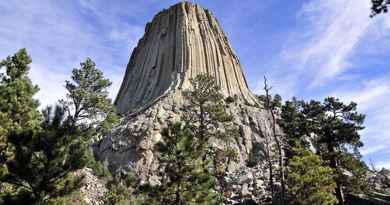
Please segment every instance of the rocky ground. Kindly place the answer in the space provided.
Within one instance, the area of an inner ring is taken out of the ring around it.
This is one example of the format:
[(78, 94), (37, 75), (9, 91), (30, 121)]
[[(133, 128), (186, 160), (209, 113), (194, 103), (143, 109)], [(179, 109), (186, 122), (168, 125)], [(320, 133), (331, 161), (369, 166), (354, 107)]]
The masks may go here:
[(105, 184), (105, 180), (101, 179), (94, 175), (92, 170), (88, 168), (84, 168), (76, 172), (76, 176), (83, 178), (82, 179), (80, 191), (83, 197), (83, 199), (86, 204), (93, 205), (103, 205), (104, 203), (104, 197), (107, 190)]

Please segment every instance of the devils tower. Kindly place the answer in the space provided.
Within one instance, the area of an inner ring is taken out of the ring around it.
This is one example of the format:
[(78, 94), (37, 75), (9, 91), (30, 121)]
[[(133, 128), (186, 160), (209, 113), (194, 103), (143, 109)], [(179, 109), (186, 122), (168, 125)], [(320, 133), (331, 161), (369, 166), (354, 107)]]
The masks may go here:
[(207, 74), (215, 78), (224, 95), (229, 96), (236, 96), (241, 99), (253, 104), (254, 102), (246, 81), (239, 61), (228, 41), (216, 18), (212, 15), (210, 11), (202, 8), (198, 5), (187, 3), (179, 3), (166, 10), (164, 10), (156, 15), (151, 23), (147, 23), (144, 35), (133, 52), (126, 71), (125, 77), (115, 102), (117, 109), (120, 113), (127, 113), (150, 104), (165, 93), (169, 88), (180, 89), (188, 87), (189, 79), (199, 74)]
[(140, 39), (130, 58), (122, 84), (114, 104), (119, 112), (124, 116), (120, 124), (102, 141), (97, 150), (100, 159), (106, 162), (110, 168), (116, 170), (121, 169), (135, 171), (145, 183), (158, 181), (154, 174), (158, 166), (154, 145), (161, 140), (161, 130), (170, 123), (180, 121), (186, 102), (183, 96), (183, 90), (191, 89), (190, 80), (199, 74), (206, 74), (212, 76), (221, 89), (221, 93), (227, 98), (235, 100), (226, 104), (226, 111), (234, 117), (234, 125), (238, 128), (240, 135), (236, 138), (234, 147), (238, 153), (239, 161), (229, 168), (229, 172), (234, 173), (238, 171), (248, 177), (241, 181), (238, 187), (239, 191), (248, 192), (248, 190), (262, 190), (265, 183), (262, 179), (265, 174), (259, 167), (251, 168), (247, 167), (246, 163), (250, 157), (261, 165), (264, 160), (265, 137), (270, 131), (270, 116), (261, 106), (249, 89), (238, 58), (230, 45), (226, 36), (217, 20), (210, 11), (192, 3), (184, 2), (172, 6), (156, 15), (151, 22), (146, 25), (144, 36)]

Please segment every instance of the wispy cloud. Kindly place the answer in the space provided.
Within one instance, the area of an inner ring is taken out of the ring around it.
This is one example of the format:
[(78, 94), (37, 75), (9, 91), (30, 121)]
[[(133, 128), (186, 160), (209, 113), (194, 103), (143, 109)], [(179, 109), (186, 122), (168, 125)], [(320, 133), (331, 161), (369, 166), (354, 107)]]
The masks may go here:
[(390, 161), (379, 161), (379, 162), (375, 164), (375, 167), (380, 170), (382, 168), (390, 169)]
[(98, 18), (86, 19), (87, 17), (83, 12), (85, 8), (76, 5), (69, 2), (55, 2), (47, 0), (42, 0), (39, 4), (35, 2), (18, 0), (10, 2), (0, 1), (0, 16), (1, 20), (0, 33), (0, 59), (15, 53), (18, 49), (26, 47), (33, 59), (31, 74), (32, 81), (40, 86), (40, 91), (37, 96), (43, 106), (55, 103), (60, 97), (64, 96), (64, 80), (69, 78), (73, 68), (79, 67), (79, 62), (84, 61), (87, 57), (91, 57), (110, 79), (114, 81), (113, 86), (110, 90), (111, 97), (115, 97), (121, 78), (117, 77), (123, 75), (127, 63), (130, 50), (135, 44), (142, 32), (139, 25), (135, 25), (122, 21), (117, 21), (113, 20), (112, 14), (100, 13)]
[[(301, 10), (297, 14), (297, 28), (293, 29), (282, 52), (279, 67), (288, 67), (290, 79), (298, 84), (297, 86), (305, 86), (304, 89), (316, 89), (326, 85), (328, 83), (337, 80), (343, 80), (348, 77), (347, 72), (355, 68), (354, 59), (358, 54), (365, 51), (359, 49), (360, 46), (375, 37), (377, 41), (383, 40), (385, 33), (390, 30), (388, 19), (382, 17), (370, 19), (368, 13), (370, 6), (370, 2), (365, 0), (312, 0), (302, 6)], [(380, 50), (377, 46), (375, 50)], [(304, 83), (301, 79), (305, 79)], [(278, 74), (283, 76), (284, 74)]]
[(299, 54), (301, 57), (302, 69), (312, 68), (317, 70), (313, 75), (313, 80), (310, 86), (314, 87), (333, 79), (336, 76), (342, 73), (352, 66), (348, 59), (354, 52), (356, 47), (367, 32), (372, 22), (367, 15), (363, 15), (369, 11), (370, 2), (365, 0), (350, 1), (348, 0), (317, 0), (305, 5), (299, 18), (307, 18), (311, 23), (312, 31), (307, 44), (304, 47)]
[(378, 152), (379, 151), (383, 150), (387, 148), (387, 145), (381, 144), (379, 145), (369, 147), (367, 146), (362, 149), (361, 150), (361, 154), (363, 155), (367, 155)]

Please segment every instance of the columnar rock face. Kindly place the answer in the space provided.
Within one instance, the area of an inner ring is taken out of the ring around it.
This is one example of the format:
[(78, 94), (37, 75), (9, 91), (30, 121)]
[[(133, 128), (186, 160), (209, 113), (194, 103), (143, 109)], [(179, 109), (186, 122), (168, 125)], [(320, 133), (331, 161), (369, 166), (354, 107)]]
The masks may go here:
[(225, 96), (236, 96), (240, 99), (248, 103), (253, 104), (254, 100), (252, 95), (249, 90), (238, 59), (228, 42), (227, 38), (215, 17), (208, 10), (204, 9), (198, 5), (189, 3), (179, 3), (157, 14), (154, 18), (152, 22), (147, 24), (144, 37), (139, 42), (137, 46), (134, 50), (127, 68), (125, 77), (115, 102), (117, 109), (120, 113), (124, 113), (133, 112), (138, 109), (150, 105), (170, 89), (180, 89), (187, 88), (189, 84), (189, 79), (194, 77), (199, 74), (208, 74), (214, 77), (221, 88), (222, 92)]
[[(189, 80), (199, 74), (208, 74), (214, 77), (221, 88), (223, 95), (233, 97), (225, 102), (226, 111), (234, 117), (234, 126), (239, 129), (240, 135), (235, 138), (234, 147), (240, 160), (229, 167), (229, 178), (236, 183), (234, 192), (241, 196), (266, 196), (265, 191), (267, 174), (264, 168), (266, 149), (269, 144), (271, 128), (270, 115), (266, 110), (262, 109), (260, 104), (249, 90), (238, 59), (230, 46), (226, 37), (217, 21), (210, 12), (197, 5), (189, 3), (179, 3), (157, 14), (151, 23), (147, 24), (144, 37), (140, 40), (132, 55), (119, 93), (115, 103), (119, 112), (125, 115), (121, 122), (97, 147), (96, 152), (101, 160), (107, 162), (111, 169), (133, 171), (146, 183), (158, 183), (159, 179), (155, 174), (158, 167), (157, 152), (154, 145), (161, 140), (161, 130), (170, 124), (182, 120), (188, 101), (183, 95), (183, 91), (191, 89)], [(248, 167), (246, 163), (250, 157), (257, 162), (255, 167)], [(219, 148), (224, 145), (212, 140), (211, 144)]]

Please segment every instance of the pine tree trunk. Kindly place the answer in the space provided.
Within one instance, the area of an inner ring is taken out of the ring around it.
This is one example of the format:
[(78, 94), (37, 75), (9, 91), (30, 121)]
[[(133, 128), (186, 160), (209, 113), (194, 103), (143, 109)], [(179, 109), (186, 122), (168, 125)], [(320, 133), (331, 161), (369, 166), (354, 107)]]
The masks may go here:
[(343, 191), (339, 182), (336, 182), (337, 187), (336, 188), (336, 196), (339, 202), (338, 201), (338, 205), (344, 205), (344, 198)]
[(339, 175), (340, 174), (339, 171), (337, 161), (335, 154), (335, 149), (329, 142), (327, 147), (330, 155), (330, 167), (335, 170), (336, 170), (337, 177), (336, 178), (336, 196), (339, 202), (338, 201), (338, 205), (344, 205), (344, 196), (341, 183), (340, 184)]

